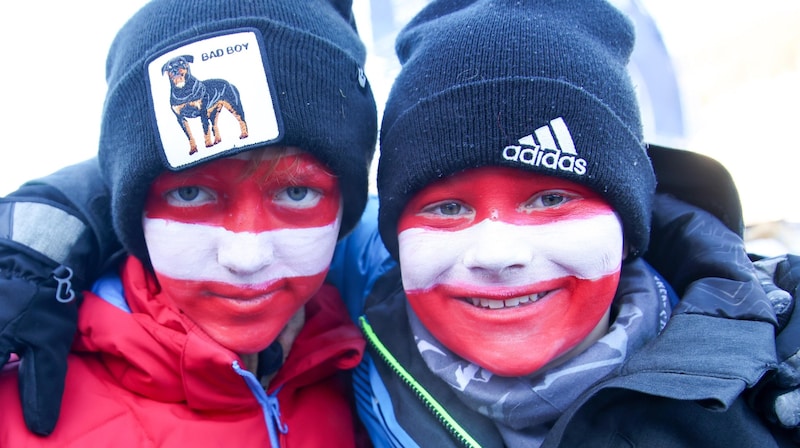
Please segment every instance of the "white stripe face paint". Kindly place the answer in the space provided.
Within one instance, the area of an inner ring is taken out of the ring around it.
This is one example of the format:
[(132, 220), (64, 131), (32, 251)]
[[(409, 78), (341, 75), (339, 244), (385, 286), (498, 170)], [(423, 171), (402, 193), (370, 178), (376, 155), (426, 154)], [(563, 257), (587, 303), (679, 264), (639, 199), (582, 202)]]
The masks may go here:
[(464, 172), (426, 187), (409, 202), (400, 219), (398, 237), (403, 285), (412, 308), (433, 335), (457, 354), (499, 375), (513, 376), (530, 374), (590, 343), (604, 332), (608, 312), (618, 281), (623, 251), (622, 227), (619, 218), (603, 199), (583, 186), (561, 179), (509, 168), (485, 167)]
[(342, 209), (338, 180), (310, 155), (298, 150), (283, 151), (267, 148), (209, 162), (184, 171), (163, 173), (152, 185), (146, 202), (143, 227), (150, 258), (160, 284), (174, 305), (219, 343), (238, 353), (255, 353), (267, 347), (277, 336), (289, 320), (318, 290), (327, 274), (339, 233)]
[[(499, 285), (520, 286), (570, 276), (586, 280), (596, 280), (620, 270), (622, 238), (618, 217), (612, 212), (585, 218), (532, 226), (511, 224), (488, 219), (460, 231), (440, 231), (422, 228), (411, 228), (399, 234), (404, 287), (411, 291), (430, 289), (441, 283), (462, 284), (491, 287)], [(605, 238), (592, 238), (592, 235), (609, 235)], [(514, 266), (519, 268), (505, 269)]]
[(184, 223), (163, 219), (144, 218), (144, 229), (153, 266), (158, 273), (177, 280), (218, 282), (242, 286), (266, 284), (285, 278), (311, 276), (327, 272), (334, 251), (339, 225), (338, 221), (323, 227), (274, 230), (259, 233), (245, 232), (233, 232), (223, 228), (209, 225)]

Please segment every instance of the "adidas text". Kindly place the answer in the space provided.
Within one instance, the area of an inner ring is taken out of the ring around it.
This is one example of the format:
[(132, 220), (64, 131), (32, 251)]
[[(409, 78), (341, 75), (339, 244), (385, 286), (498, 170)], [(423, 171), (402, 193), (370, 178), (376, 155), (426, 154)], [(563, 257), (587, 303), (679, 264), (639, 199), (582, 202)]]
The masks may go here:
[(584, 175), (586, 172), (586, 167), (587, 163), (585, 159), (579, 157), (575, 154), (563, 154), (559, 149), (544, 148), (537, 146), (530, 146), (510, 145), (503, 148), (503, 157), (507, 160), (523, 163), (534, 166), (540, 166), (554, 170), (558, 170), (572, 172), (578, 175)]

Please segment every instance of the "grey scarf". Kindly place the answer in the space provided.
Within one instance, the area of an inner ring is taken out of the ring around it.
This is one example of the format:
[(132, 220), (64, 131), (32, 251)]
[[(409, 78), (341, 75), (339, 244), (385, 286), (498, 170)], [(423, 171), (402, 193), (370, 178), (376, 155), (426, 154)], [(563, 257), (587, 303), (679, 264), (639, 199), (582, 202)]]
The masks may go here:
[(409, 320), (419, 351), (430, 370), (453, 388), (459, 398), (470, 408), (492, 420), (502, 435), (506, 446), (539, 446), (554, 422), (570, 404), (592, 385), (618, 369), (627, 357), (656, 336), (663, 328), (670, 313), (670, 306), (665, 292), (657, 287), (652, 274), (641, 260), (635, 260), (623, 268), (621, 281), (613, 305), (618, 312), (607, 334), (583, 352), (564, 363), (545, 372), (523, 377), (501, 377), (459, 357), (446, 348), (429, 333), (409, 306), (408, 310)]

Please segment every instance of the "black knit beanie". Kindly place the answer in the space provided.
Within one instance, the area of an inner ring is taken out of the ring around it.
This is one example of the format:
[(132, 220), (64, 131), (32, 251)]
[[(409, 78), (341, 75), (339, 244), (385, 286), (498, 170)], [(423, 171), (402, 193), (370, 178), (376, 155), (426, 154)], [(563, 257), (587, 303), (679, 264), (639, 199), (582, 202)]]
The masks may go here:
[(128, 252), (149, 263), (141, 222), (145, 196), (153, 180), (165, 170), (177, 171), (205, 161), (271, 145), (297, 146), (311, 153), (338, 177), (344, 203), (341, 236), (355, 227), (367, 201), (369, 165), (376, 147), (377, 121), (374, 99), (363, 71), (366, 51), (357, 33), (351, 9), (352, 0), (153, 0), (136, 13), (119, 31), (109, 51), (106, 75), (108, 87), (103, 113), (99, 152), (100, 163), (112, 196), (112, 209), (115, 231)]
[(640, 255), (647, 247), (655, 177), (644, 147), (637, 99), (626, 69), (634, 41), (633, 26), (624, 15), (604, 0), (443, 0), (430, 3), (400, 32), (395, 47), (403, 67), (391, 90), (382, 121), (378, 187), (380, 201), (379, 224), (381, 236), (390, 252), (397, 258), (397, 221), (410, 197), (432, 182), (465, 169), (487, 166), (506, 166), (559, 177), (587, 186), (604, 197), (621, 217), (631, 256)]

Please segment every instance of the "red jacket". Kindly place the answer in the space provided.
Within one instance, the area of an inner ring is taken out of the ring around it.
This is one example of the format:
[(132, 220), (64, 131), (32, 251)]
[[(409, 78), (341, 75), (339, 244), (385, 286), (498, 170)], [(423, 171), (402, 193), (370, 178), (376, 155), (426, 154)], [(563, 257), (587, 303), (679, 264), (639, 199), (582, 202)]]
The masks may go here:
[[(243, 377), (232, 365), (244, 365), (237, 355), (213, 341), (187, 319), (159, 299), (152, 278), (136, 259), (130, 258), (122, 271), (123, 287), (131, 313), (122, 310), (87, 291), (79, 315), (79, 330), (70, 357), (60, 418), (54, 432), (45, 439), (28, 432), (24, 424), (18, 396), (16, 369), (6, 369), (0, 375), (0, 447), (22, 448), (32, 446), (85, 447), (113, 446), (118, 447), (270, 447), (268, 422), (275, 422), (262, 407)], [(338, 374), (357, 365), (363, 354), (364, 342), (359, 331), (351, 322), (334, 287), (326, 285), (306, 304), (306, 323), (293, 345), (286, 361), (270, 384), (268, 394), (277, 394), (279, 424), (286, 432), (276, 432), (282, 447), (355, 446), (354, 419), (347, 385)], [(256, 386), (256, 394), (264, 390)]]

